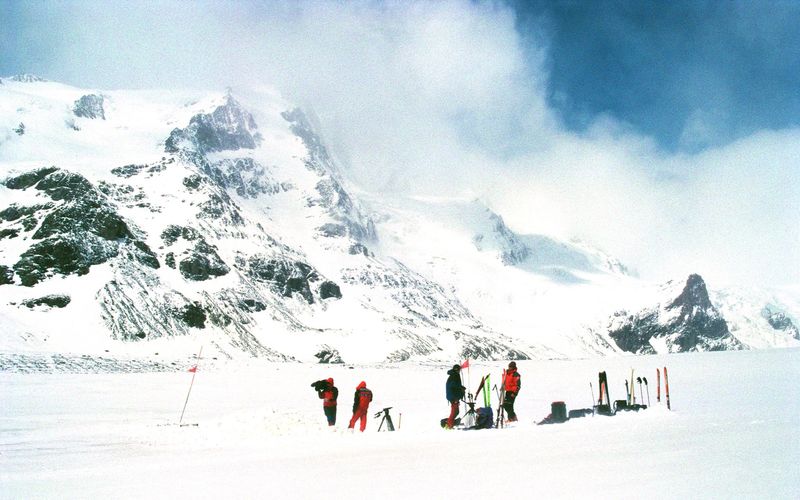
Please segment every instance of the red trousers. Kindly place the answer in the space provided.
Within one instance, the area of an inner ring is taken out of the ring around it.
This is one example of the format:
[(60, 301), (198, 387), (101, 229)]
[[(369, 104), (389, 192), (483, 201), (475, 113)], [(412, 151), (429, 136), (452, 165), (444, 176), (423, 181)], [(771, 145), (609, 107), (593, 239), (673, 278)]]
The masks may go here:
[(367, 414), (368, 406), (363, 407), (359, 406), (353, 415), (350, 421), (348, 428), (353, 429), (356, 421), (360, 418), (360, 431), (362, 432), (365, 430), (367, 421)]
[(452, 428), (454, 425), (455, 418), (458, 413), (459, 409), (459, 401), (453, 401), (455, 402), (451, 402), (451, 410), (447, 423), (448, 428)]

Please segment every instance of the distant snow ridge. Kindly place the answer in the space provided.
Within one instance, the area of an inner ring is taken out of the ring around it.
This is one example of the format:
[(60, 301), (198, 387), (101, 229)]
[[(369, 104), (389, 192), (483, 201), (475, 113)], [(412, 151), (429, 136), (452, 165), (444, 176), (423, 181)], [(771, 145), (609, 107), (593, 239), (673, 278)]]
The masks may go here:
[(484, 207), (483, 211), (488, 220), (487, 229), (474, 235), (473, 242), (479, 251), (496, 251), (503, 264), (546, 276), (555, 281), (565, 283), (577, 283), (586, 282), (575, 272), (592, 273), (602, 272), (628, 275), (628, 269), (617, 260), (597, 250), (576, 242), (562, 242), (544, 235), (532, 234), (519, 235), (508, 227), (501, 216), (495, 213), (491, 209)]
[(736, 350), (745, 348), (740, 341), (730, 334), (726, 321), (710, 301), (705, 283), (699, 275), (694, 274), (689, 276), (684, 285), (679, 282), (669, 282), (663, 288), (665, 300), (655, 307), (643, 310), (632, 315), (622, 311), (615, 314), (607, 328), (608, 334), (622, 350), (638, 354), (648, 354), (670, 352)]
[(43, 78), (36, 75), (30, 74), (24, 73), (26, 74), (20, 74), (6, 77), (7, 80), (16, 82), (27, 83), (45, 82), (48, 81)]

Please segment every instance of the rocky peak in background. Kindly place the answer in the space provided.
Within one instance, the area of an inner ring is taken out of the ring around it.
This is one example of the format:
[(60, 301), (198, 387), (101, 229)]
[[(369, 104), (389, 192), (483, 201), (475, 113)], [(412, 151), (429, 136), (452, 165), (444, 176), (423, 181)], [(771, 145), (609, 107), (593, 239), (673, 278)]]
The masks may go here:
[(669, 352), (707, 351), (743, 349), (743, 345), (730, 333), (726, 321), (710, 301), (704, 280), (698, 274), (691, 274), (682, 286), (680, 282), (669, 282), (662, 289), (666, 298), (654, 307), (644, 309), (632, 315), (624, 311), (617, 312), (612, 318), (607, 327), (608, 334), (623, 351), (639, 354), (649, 354)]
[(254, 149), (262, 142), (262, 136), (257, 130), (257, 125), (252, 115), (247, 111), (235, 100), (231, 94), (227, 94), (222, 105), (217, 107), (213, 112), (206, 114), (201, 113), (192, 117), (188, 126), (183, 129), (177, 128), (172, 131), (169, 137), (165, 142), (165, 152), (174, 153), (187, 149), (195, 151), (202, 154), (210, 152), (229, 150), (233, 151), (241, 149)]

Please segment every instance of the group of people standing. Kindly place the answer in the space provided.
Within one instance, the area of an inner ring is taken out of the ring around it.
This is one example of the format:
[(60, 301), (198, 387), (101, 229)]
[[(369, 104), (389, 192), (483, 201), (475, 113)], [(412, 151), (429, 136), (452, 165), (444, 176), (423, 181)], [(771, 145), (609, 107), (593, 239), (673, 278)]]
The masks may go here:
[[(319, 398), (323, 400), (323, 409), (329, 426), (334, 426), (336, 422), (338, 396), (339, 390), (335, 387), (333, 378), (329, 378), (315, 382), (310, 385), (317, 391)], [(366, 429), (368, 407), (373, 398), (372, 391), (366, 387), (366, 381), (361, 381), (358, 385), (355, 391), (353, 407), (353, 414), (348, 426), (349, 430), (354, 428), (356, 421), (360, 420), (360, 431), (362, 432)]]
[[(519, 373), (515, 362), (511, 361), (504, 372), (502, 381), (503, 401), (502, 407), (506, 414), (508, 422), (515, 422), (518, 420), (517, 415), (514, 409), (514, 402), (521, 388), (521, 377)], [(457, 364), (447, 371), (448, 377), (446, 383), (446, 398), (450, 405), (450, 414), (447, 420), (445, 427), (449, 429), (454, 427), (460, 404), (466, 393), (466, 389), (462, 384), (461, 375), (460, 377), (461, 366)], [(482, 390), (491, 390), (488, 387), (484, 386)]]
[[(508, 423), (519, 420), (513, 406), (521, 388), (521, 378), (515, 362), (511, 361), (504, 372), (502, 381), (503, 401), (502, 407), (506, 414)], [(450, 413), (446, 423), (446, 428), (450, 429), (454, 427), (460, 404), (466, 393), (466, 389), (462, 383), (461, 376), (461, 365), (456, 364), (447, 372), (448, 376), (446, 383), (446, 398), (450, 405)], [(329, 426), (334, 426), (336, 422), (338, 391), (334, 384), (333, 377), (310, 384), (317, 392), (319, 398), (323, 400), (323, 409)], [(349, 430), (354, 428), (356, 421), (360, 420), (360, 432), (365, 431), (368, 407), (373, 398), (372, 391), (366, 387), (366, 382), (362, 381), (357, 387), (354, 394), (353, 413), (348, 426)], [(487, 386), (482, 390), (490, 390)]]

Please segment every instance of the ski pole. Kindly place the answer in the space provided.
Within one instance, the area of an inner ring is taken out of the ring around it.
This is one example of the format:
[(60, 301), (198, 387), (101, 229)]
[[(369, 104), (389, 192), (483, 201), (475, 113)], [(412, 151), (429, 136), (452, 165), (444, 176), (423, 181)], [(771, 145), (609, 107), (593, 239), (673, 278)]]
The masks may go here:
[(628, 405), (632, 404), (631, 403), (631, 398), (629, 388), (628, 380), (626, 378), (625, 382), (626, 392), (626, 397)]
[(657, 367), (657, 402), (661, 403), (661, 382), (660, 371)]
[(595, 410), (594, 399), (594, 395), (592, 383), (590, 381), (590, 393), (591, 397), (590, 400), (592, 403), (592, 413), (594, 417)]
[(185, 411), (195, 378), (199, 361), (201, 357), (203, 347), (202, 344), (200, 350), (197, 356), (197, 363), (191, 370), (193, 374), (191, 380), (190, 385), (182, 411), (179, 421), (179, 427), (182, 423), (182, 420), (184, 416)]
[(402, 413), (399, 413), (398, 430), (401, 428), (402, 418)]
[(641, 377), (637, 377), (636, 380), (640, 390), (640, 399), (642, 402), (644, 401), (642, 387), (642, 379)]

